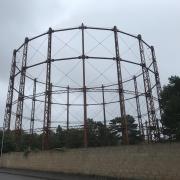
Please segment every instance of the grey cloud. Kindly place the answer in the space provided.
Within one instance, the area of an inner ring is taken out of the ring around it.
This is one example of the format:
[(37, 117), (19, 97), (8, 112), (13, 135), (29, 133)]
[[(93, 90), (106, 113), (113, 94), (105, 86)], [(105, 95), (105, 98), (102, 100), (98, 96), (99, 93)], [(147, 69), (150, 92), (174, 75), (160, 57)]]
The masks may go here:
[(80, 25), (83, 21), (86, 24), (94, 26), (99, 26), (112, 27), (116, 25), (122, 30), (135, 34), (141, 33), (146, 41), (155, 46), (157, 59), (159, 67), (162, 83), (163, 84), (167, 83), (167, 79), (169, 76), (174, 74), (179, 75), (180, 73), (179, 67), (180, 63), (179, 62), (180, 22), (179, 23), (180, 13), (179, 9), (180, 3), (178, 0), (145, 0), (110, 0), (76, 0), (78, 1), (70, 0), (31, 0), (27, 1), (21, 0), (0, 0), (0, 22), (1, 26), (0, 31), (0, 84), (3, 89), (0, 94), (0, 106), (1, 110), (0, 117), (0, 121), (2, 125), (7, 90), (11, 58), (13, 49), (18, 47), (24, 40), (25, 36), (32, 36), (47, 31), (48, 27), (57, 28)]

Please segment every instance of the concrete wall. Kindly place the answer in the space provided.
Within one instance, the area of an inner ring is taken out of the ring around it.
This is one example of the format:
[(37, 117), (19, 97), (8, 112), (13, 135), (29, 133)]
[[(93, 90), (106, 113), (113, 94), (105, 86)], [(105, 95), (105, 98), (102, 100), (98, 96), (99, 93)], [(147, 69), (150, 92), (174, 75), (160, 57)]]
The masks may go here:
[(164, 180), (166, 179), (171, 180), (180, 179), (180, 144), (172, 143), (174, 144), (155, 144), (151, 145), (129, 146), (112, 147), (100, 148), (76, 149), (67, 150), (63, 151), (57, 151), (35, 152), (31, 153), (26, 156), (22, 153), (16, 153), (4, 154), (0, 161), (0, 166), (7, 168), (15, 168), (36, 170), (47, 171), (84, 174), (117, 177), (121, 177), (143, 179), (160, 179)]

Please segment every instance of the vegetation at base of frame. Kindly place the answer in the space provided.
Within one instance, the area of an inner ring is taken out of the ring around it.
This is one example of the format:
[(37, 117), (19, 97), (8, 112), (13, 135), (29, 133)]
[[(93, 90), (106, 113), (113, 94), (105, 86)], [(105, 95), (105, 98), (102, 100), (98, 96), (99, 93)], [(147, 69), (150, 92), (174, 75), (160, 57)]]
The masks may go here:
[[(161, 95), (161, 100), (162, 116), (161, 121), (163, 125), (163, 132), (162, 132), (165, 136), (165, 141), (180, 141), (180, 77), (176, 76), (171, 76), (167, 85), (163, 87)], [(110, 146), (114, 146), (122, 144), (122, 118), (116, 117), (110, 121), (110, 122), (107, 128), (100, 122), (96, 122), (92, 119), (88, 119), (88, 146), (91, 147)], [(41, 150), (42, 146), (42, 134), (33, 134), (33, 136), (23, 132), (21, 138), (17, 144), (17, 141), (15, 131), (5, 132), (5, 137), (4, 141), (3, 152), (22, 151), (26, 152), (30, 150)], [(49, 140), (49, 149), (56, 149), (65, 147), (68, 148), (76, 148), (83, 147), (83, 129), (73, 129), (65, 130), (58, 126), (55, 133), (51, 130)], [(136, 144), (142, 142), (143, 138), (138, 130), (137, 125), (133, 117), (129, 115), (127, 115), (128, 132), (130, 144)], [(0, 131), (0, 138), (2, 138), (2, 131)]]
[(161, 95), (162, 114), (162, 118), (161, 120), (164, 127), (163, 134), (166, 135), (166, 139), (168, 139), (172, 141), (180, 141), (180, 77), (176, 76), (171, 76), (169, 79), (169, 83), (165, 86), (163, 88)]
[[(103, 122), (96, 122), (92, 120), (94, 119), (88, 119), (88, 146), (90, 147), (113, 146), (114, 146), (118, 145), (122, 143), (122, 118), (118, 117), (115, 117), (117, 118), (111, 120), (109, 125), (106, 127), (101, 123)], [(57, 149), (65, 147), (66, 148), (77, 148), (84, 147), (83, 137), (83, 133), (84, 133), (83, 129), (73, 129), (65, 130), (58, 126), (56, 130), (56, 132), (51, 131), (50, 133), (49, 140), (49, 149)], [(14, 131), (9, 131), (11, 132), (5, 133), (5, 138), (4, 143), (3, 152), (22, 151), (26, 152), (30, 150), (34, 151), (41, 150), (42, 144), (42, 134), (34, 134), (33, 136), (28, 134), (24, 132), (22, 132), (21, 139), (17, 144), (16, 136)], [(128, 127), (129, 138), (130, 144), (136, 144), (142, 142), (143, 139), (138, 130), (137, 125), (133, 117), (129, 115), (127, 115)], [(0, 135), (1, 137), (2, 135), (2, 131)]]

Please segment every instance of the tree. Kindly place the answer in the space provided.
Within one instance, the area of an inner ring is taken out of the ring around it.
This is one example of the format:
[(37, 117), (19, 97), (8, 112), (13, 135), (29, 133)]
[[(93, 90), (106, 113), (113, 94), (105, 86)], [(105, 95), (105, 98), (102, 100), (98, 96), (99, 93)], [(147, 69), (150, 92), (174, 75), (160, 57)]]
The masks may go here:
[(56, 133), (54, 139), (55, 142), (54, 143), (56, 148), (60, 148), (65, 146), (65, 137), (66, 133), (59, 124), (56, 130)]
[(65, 146), (69, 148), (76, 148), (83, 147), (83, 129), (77, 129), (71, 128), (73, 129), (65, 130)]
[[(4, 153), (14, 151), (16, 150), (16, 146), (15, 141), (14, 133), (10, 131), (11, 132), (5, 132), (3, 146), (3, 151)], [(3, 132), (1, 130), (0, 133), (0, 139), (2, 139)], [(1, 145), (2, 145), (0, 142), (0, 147), (1, 149)]]
[[(130, 144), (134, 144), (138, 143), (142, 141), (142, 136), (141, 138), (140, 133), (137, 128), (138, 125), (135, 123), (135, 119), (132, 116), (128, 115), (126, 117), (127, 121), (127, 125), (128, 131), (129, 142)], [(123, 118), (121, 117), (117, 117), (115, 118), (110, 121), (110, 125), (111, 133), (115, 135), (118, 138), (120, 143), (122, 143), (122, 132), (123, 128), (122, 126), (123, 122)]]
[(108, 146), (117, 145), (118, 143), (118, 138), (113, 134), (111, 132), (110, 128), (106, 127), (102, 122), (97, 122), (98, 130), (98, 135), (99, 139), (98, 137), (99, 142), (99, 146)]
[(88, 146), (94, 147), (103, 146), (113, 145), (117, 145), (118, 140), (116, 136), (115, 135), (111, 133), (110, 129), (105, 126), (102, 122), (98, 121), (97, 122), (92, 119), (88, 119), (87, 124), (88, 122)]
[(174, 139), (179, 140), (180, 140), (180, 77), (176, 76), (171, 76), (169, 79), (169, 83), (165, 86), (163, 88), (161, 95), (161, 100), (162, 116), (162, 120), (161, 120), (164, 127), (164, 134), (165, 134)]

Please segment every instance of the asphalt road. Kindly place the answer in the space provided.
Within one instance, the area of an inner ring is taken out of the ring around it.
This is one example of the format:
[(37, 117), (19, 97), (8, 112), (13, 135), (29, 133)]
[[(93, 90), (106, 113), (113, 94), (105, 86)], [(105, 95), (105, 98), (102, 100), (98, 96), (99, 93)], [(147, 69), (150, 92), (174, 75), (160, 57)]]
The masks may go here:
[(20, 175), (16, 175), (4, 173), (0, 173), (0, 179), (3, 180), (44, 180), (41, 178), (29, 177)]
[(0, 169), (0, 180), (96, 180), (104, 180), (104, 177), (103, 179), (101, 178), (85, 176), (71, 175), (59, 173), (40, 172), (36, 171), (25, 170), (7, 169)]

